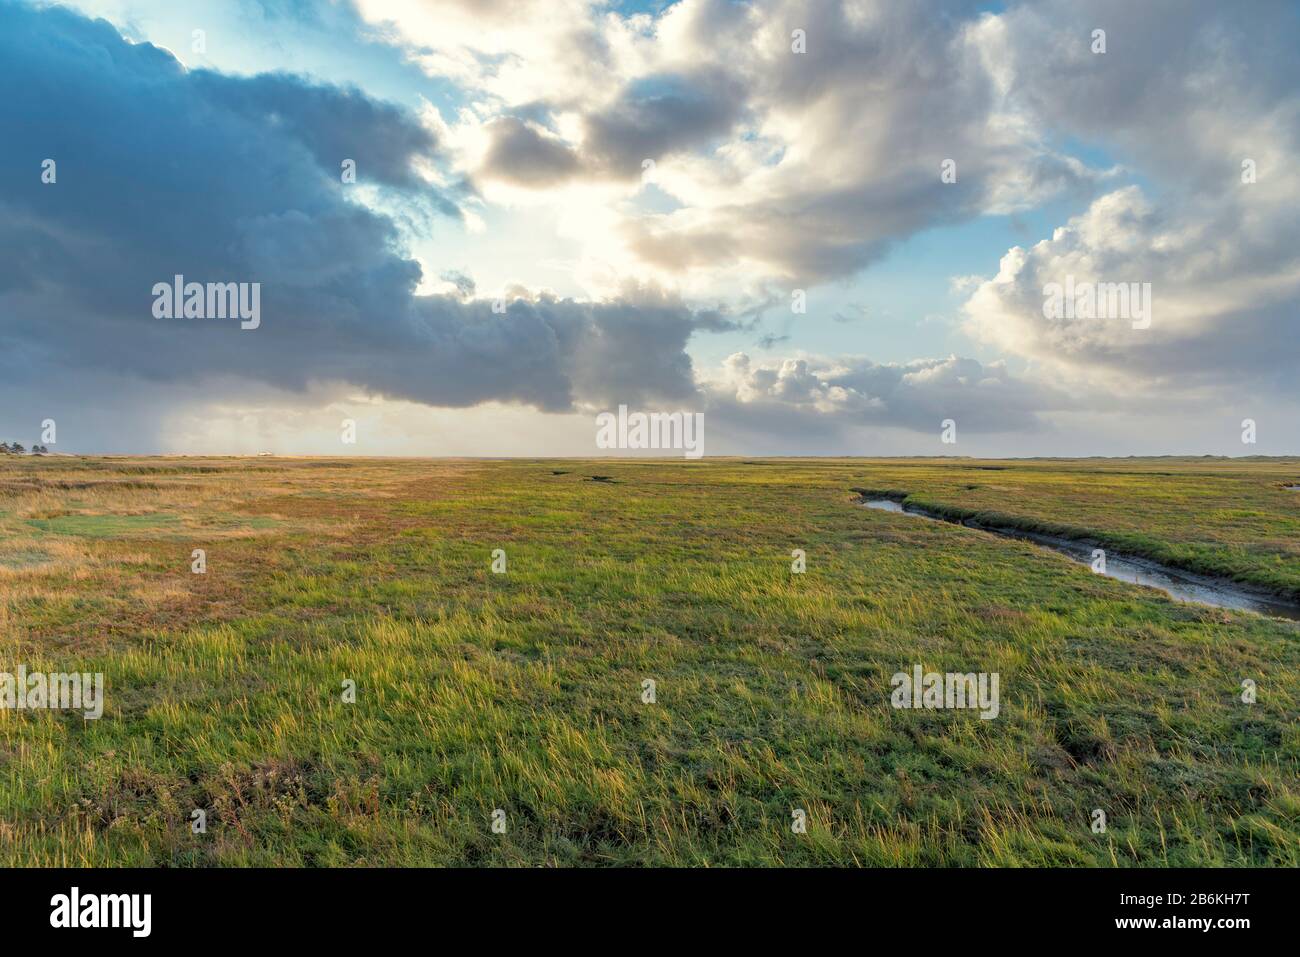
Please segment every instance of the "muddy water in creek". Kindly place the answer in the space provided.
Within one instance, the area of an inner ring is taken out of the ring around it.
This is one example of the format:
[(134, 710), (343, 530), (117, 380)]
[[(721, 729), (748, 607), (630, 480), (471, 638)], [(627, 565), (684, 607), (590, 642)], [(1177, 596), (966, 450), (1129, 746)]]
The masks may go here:
[[(1124, 581), (1160, 589), (1176, 600), (1251, 612), (1300, 621), (1300, 604), (1249, 589), (1234, 582), (1179, 570), (1145, 558), (1124, 555), (1106, 549), (1104, 575)], [(1059, 552), (1083, 564), (1092, 566), (1095, 544), (1015, 529), (959, 522), (914, 506), (906, 506), (897, 501), (879, 498), (863, 498), (860, 502), (868, 508), (909, 515), (929, 520), (960, 524), (1004, 537), (1030, 542)]]

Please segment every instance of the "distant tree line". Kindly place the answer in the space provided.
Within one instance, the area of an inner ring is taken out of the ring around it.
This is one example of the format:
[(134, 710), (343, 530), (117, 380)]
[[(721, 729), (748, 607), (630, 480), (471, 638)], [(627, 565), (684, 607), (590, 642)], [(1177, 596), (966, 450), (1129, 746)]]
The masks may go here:
[[(25, 454), (27, 451), (20, 443), (16, 442), (8, 444), (0, 441), (0, 454)], [(30, 454), (44, 454), (48, 453), (48, 448), (42, 445), (33, 445), (30, 450)]]

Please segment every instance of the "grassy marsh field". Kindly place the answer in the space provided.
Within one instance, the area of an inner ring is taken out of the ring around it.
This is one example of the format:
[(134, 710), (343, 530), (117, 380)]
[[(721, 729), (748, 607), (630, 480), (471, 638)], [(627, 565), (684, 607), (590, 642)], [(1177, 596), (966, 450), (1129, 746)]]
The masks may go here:
[[(0, 457), (0, 670), (104, 672), (108, 691), (104, 716), (0, 710), (0, 863), (7, 865), (1300, 865), (1300, 628), (1291, 622), (1170, 601), (1158, 592), (1104, 578), (1050, 551), (973, 530), (859, 508), (853, 487), (898, 495), (936, 510), (1072, 535), (1300, 599), (1299, 459), (509, 461)], [(917, 664), (928, 670), (1000, 673), (1001, 712), (988, 722), (973, 712), (893, 710), (889, 676)], [(807, 834), (791, 833), (793, 808), (806, 810)], [(192, 810), (207, 811), (207, 833), (191, 833)], [(806, 551), (806, 573), (791, 573), (792, 549)], [(1257, 703), (1241, 702), (1242, 680), (1257, 682)], [(191, 573), (196, 548), (206, 550), (207, 573)], [(506, 811), (506, 833), (491, 830), (493, 809)], [(1094, 808), (1106, 811), (1106, 833), (1090, 828)], [(656, 681), (656, 703), (642, 703), (644, 679)], [(507, 572), (492, 572), (493, 550), (505, 551)], [(343, 681), (355, 681), (356, 703), (342, 701)]]

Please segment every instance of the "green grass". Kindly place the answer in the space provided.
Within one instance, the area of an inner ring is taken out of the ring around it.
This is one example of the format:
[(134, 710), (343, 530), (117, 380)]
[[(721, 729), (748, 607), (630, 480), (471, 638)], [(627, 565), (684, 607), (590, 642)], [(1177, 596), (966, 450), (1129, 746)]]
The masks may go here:
[[(47, 564), (0, 568), (0, 669), (104, 671), (108, 688), (103, 720), (55, 712), (0, 712), (0, 863), (95, 865), (1158, 865), (1300, 865), (1300, 631), (1294, 623), (1171, 602), (1160, 593), (1100, 577), (1050, 551), (961, 528), (856, 508), (851, 487), (896, 491), (922, 503), (1082, 535), (1295, 595), (1300, 586), (1300, 495), (1279, 487), (1300, 476), (1296, 460), (860, 460), (508, 462), (98, 459), (0, 461), (0, 528), (9, 554), (46, 553)], [(912, 668), (1001, 674), (1001, 715), (987, 722), (972, 712), (893, 710), (889, 677)], [(190, 574), (191, 549), (207, 550), (208, 574)], [(190, 833), (192, 809), (207, 810), (207, 834)], [(791, 809), (807, 811), (808, 833), (791, 833)], [(1258, 703), (1241, 703), (1242, 679), (1258, 683)], [(793, 548), (807, 551), (807, 573), (791, 574)], [(507, 833), (491, 832), (492, 809), (507, 811)], [(1107, 833), (1091, 832), (1092, 809), (1106, 810)], [(507, 574), (491, 573), (496, 548), (507, 552)], [(84, 478), (125, 483), (88, 494)], [(645, 678), (656, 681), (657, 703), (640, 700)], [(342, 701), (343, 681), (356, 681), (356, 703)]]
[(62, 536), (101, 538), (127, 537), (133, 535), (148, 534), (172, 529), (179, 524), (179, 517), (171, 515), (89, 515), (75, 514), (58, 516), (46, 519), (30, 519), (27, 524), (40, 531)]

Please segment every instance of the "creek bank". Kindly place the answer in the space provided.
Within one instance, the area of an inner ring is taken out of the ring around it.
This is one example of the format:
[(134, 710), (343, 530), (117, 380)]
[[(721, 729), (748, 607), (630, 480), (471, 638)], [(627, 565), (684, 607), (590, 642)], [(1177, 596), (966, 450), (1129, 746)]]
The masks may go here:
[(1161, 590), (1176, 600), (1300, 621), (1300, 603), (1225, 579), (1175, 568), (1145, 557), (1118, 552), (1095, 540), (1071, 538), (1004, 525), (986, 523), (957, 512), (942, 512), (906, 502), (906, 496), (893, 492), (886, 494), (853, 488), (860, 496), (859, 503), (868, 508), (913, 516), (929, 520), (960, 525), (1004, 537), (1032, 543), (1058, 552), (1108, 577)]

